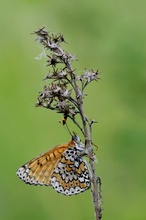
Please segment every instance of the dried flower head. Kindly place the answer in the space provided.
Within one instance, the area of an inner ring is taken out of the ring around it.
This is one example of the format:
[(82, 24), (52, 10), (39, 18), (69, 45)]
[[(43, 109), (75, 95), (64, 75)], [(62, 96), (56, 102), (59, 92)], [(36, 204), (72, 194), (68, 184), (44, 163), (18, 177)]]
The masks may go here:
[[(44, 79), (49, 81), (48, 85), (44, 87), (43, 91), (39, 92), (38, 101), (35, 106), (41, 106), (47, 108), (51, 110), (55, 110), (60, 113), (66, 114), (68, 112), (67, 116), (75, 121), (76, 114), (80, 112), (80, 105), (83, 101), (85, 95), (83, 92), (86, 86), (93, 81), (97, 81), (99, 78), (99, 72), (92, 70), (86, 70), (85, 68), (85, 73), (81, 75), (77, 76), (72, 68), (71, 63), (72, 61), (76, 60), (75, 56), (74, 56), (69, 53), (64, 51), (61, 44), (66, 42), (63, 35), (59, 34), (54, 35), (45, 30), (44, 27), (34, 32), (37, 36), (36, 40), (43, 45), (44, 49), (47, 53), (47, 61), (46, 59), (47, 64), (50, 68), (47, 74)], [(82, 131), (84, 130), (78, 126)], [(81, 83), (79, 86), (79, 82)]]

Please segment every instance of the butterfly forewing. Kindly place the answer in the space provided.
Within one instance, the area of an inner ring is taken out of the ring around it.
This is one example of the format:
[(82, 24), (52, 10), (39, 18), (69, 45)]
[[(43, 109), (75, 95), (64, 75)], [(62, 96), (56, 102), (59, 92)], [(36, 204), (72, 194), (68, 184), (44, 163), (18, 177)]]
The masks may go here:
[(20, 179), (26, 183), (34, 185), (50, 185), (50, 181), (51, 175), (57, 164), (62, 154), (68, 147), (67, 143), (62, 145), (60, 145), (45, 153), (31, 160), (18, 169), (17, 174)]

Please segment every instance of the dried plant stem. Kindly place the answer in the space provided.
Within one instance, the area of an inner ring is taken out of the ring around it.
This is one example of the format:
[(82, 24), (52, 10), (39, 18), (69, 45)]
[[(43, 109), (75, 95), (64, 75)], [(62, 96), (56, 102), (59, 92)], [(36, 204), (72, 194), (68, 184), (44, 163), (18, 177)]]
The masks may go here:
[(87, 127), (86, 118), (84, 112), (82, 101), (83, 100), (79, 100), (80, 112), (82, 120), (82, 122), (84, 130), (85, 139), (86, 147), (88, 151), (90, 167), (91, 167), (90, 171), (91, 169), (92, 183), (93, 187), (92, 192), (92, 196), (94, 207), (95, 212), (95, 216), (96, 220), (99, 220), (99, 213), (98, 198), (97, 183), (96, 179), (97, 179), (95, 170), (94, 161), (92, 158), (94, 153), (93, 154), (92, 141), (92, 137), (91, 135), (93, 134), (90, 134), (90, 138), (89, 140), (89, 135)]
[[(63, 36), (59, 34), (59, 35), (55, 36), (46, 31), (42, 28), (34, 32), (37, 36), (37, 40), (43, 45), (45, 49), (51, 51), (51, 55), (48, 56), (47, 65), (52, 67), (52, 71), (48, 73), (44, 80), (52, 80), (52, 83), (47, 86), (45, 86), (43, 91), (39, 94), (38, 101), (36, 106), (41, 106), (64, 114), (65, 120), (69, 118), (73, 121), (83, 134), (85, 142), (85, 146), (87, 150), (88, 154), (91, 171), (92, 193), (93, 202), (95, 213), (95, 219), (97, 220), (101, 219), (101, 204), (98, 203), (101, 202), (101, 188), (100, 190), (101, 183), (100, 178), (96, 178), (95, 165), (94, 154), (92, 146), (92, 125), (95, 121), (89, 121), (85, 114), (83, 106), (83, 100), (84, 96), (83, 92), (87, 85), (93, 81), (97, 81), (99, 79), (98, 75), (98, 71), (90, 71), (86, 70), (84, 74), (79, 76), (75, 75), (74, 71), (70, 62), (75, 59), (72, 55), (66, 52), (61, 48), (60, 43), (65, 42)], [(77, 122), (76, 117), (77, 114), (79, 114), (81, 119), (82, 125)], [(60, 70), (56, 69), (57, 64), (65, 65)], [(71, 89), (68, 89), (70, 85)], [(74, 96), (71, 94), (74, 93)]]
[[(99, 207), (98, 202), (98, 184), (95, 169), (93, 157), (94, 151), (93, 153), (92, 142), (92, 125), (90, 122), (90, 136), (87, 126), (87, 119), (85, 115), (83, 107), (83, 103), (82, 96), (80, 94), (78, 85), (75, 79), (75, 77), (73, 77), (73, 82), (76, 96), (79, 109), (82, 122), (84, 134), (85, 141), (87, 150), (88, 150), (89, 160), (90, 165), (91, 169), (92, 182), (93, 188), (92, 193), (92, 197), (94, 206), (95, 214), (95, 219), (98, 220), (100, 219)], [(70, 63), (67, 63), (68, 70), (71, 72), (73, 72), (72, 68)]]

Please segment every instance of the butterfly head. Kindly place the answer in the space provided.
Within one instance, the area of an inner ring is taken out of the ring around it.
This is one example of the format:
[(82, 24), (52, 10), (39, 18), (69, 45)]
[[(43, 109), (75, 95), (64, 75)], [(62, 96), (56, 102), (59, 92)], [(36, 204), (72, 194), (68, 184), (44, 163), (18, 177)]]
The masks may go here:
[(81, 141), (79, 136), (74, 132), (73, 133), (72, 140), (76, 142), (80, 142)]
[(78, 150), (82, 152), (85, 152), (85, 146), (81, 141), (79, 136), (74, 132), (73, 131), (74, 136), (73, 134), (72, 139), (74, 142), (75, 146), (77, 149)]

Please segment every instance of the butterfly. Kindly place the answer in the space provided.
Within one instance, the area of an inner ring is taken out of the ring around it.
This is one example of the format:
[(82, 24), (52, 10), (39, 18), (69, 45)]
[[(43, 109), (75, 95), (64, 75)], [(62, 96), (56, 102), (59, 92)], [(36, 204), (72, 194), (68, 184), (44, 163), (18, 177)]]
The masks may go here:
[(91, 177), (89, 169), (85, 159), (82, 157), (87, 155), (85, 148), (85, 145), (81, 142), (79, 137), (76, 134), (72, 136), (72, 140), (65, 144), (61, 144), (46, 152), (36, 157), (25, 164), (19, 168), (16, 174), (23, 181), (27, 184), (34, 185), (47, 186), (51, 186), (59, 193), (66, 195), (74, 195), (83, 192), (91, 187)]

